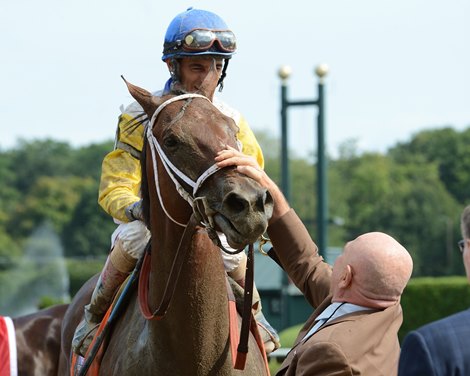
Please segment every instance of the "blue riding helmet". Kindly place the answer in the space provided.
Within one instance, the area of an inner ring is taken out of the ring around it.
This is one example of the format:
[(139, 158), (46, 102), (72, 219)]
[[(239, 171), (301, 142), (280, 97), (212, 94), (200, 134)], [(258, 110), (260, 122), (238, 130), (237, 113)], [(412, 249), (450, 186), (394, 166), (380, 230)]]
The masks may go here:
[(179, 14), (172, 20), (166, 32), (162, 60), (165, 61), (170, 58), (176, 58), (186, 56), (209, 55), (219, 56), (229, 60), (235, 52), (236, 48), (236, 40), (232, 30), (231, 32), (223, 19), (214, 13), (190, 7), (186, 11)]

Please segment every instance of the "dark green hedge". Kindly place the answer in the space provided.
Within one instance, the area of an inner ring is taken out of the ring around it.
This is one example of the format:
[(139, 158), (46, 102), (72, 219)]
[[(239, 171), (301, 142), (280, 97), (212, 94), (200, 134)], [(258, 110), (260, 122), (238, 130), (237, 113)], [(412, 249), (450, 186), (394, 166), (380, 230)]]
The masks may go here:
[(403, 294), (402, 301), (404, 320), (399, 333), (399, 338), (402, 339), (409, 331), (417, 328), (425, 324), (439, 319), (470, 307), (470, 286), (466, 277), (454, 276), (455, 277), (415, 278), (410, 281)]
[(69, 274), (69, 279), (70, 283), (69, 288), (70, 296), (73, 297), (76, 293), (87, 280), (96, 274), (100, 272), (105, 263), (105, 259), (102, 260), (98, 259), (67, 259), (67, 267)]

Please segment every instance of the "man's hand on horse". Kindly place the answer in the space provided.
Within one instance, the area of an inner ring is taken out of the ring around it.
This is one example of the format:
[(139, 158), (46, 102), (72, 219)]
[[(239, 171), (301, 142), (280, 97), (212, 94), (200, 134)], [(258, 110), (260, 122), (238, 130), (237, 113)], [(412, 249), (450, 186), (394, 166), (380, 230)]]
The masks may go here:
[(234, 165), (240, 173), (242, 173), (253, 179), (269, 191), (273, 198), (274, 202), (274, 212), (269, 222), (272, 223), (278, 218), (285, 214), (290, 208), (289, 204), (279, 188), (275, 183), (258, 164), (254, 158), (243, 153), (227, 145), (226, 145), (225, 149), (221, 150), (215, 158), (216, 164), (221, 168)]
[(254, 158), (248, 155), (244, 154), (237, 150), (227, 145), (226, 144), (226, 148), (218, 152), (218, 154), (215, 159), (217, 166), (221, 167), (221, 168), (233, 165), (236, 166), (238, 171), (250, 177), (255, 180), (259, 183), (264, 186), (263, 181), (267, 177)]

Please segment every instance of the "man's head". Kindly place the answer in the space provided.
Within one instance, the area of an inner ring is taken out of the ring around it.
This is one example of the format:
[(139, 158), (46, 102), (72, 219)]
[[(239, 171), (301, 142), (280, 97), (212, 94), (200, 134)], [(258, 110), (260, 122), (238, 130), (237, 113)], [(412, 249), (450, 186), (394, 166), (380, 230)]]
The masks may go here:
[(219, 65), (218, 76), (214, 90), (220, 84), (222, 88), (229, 60), (235, 52), (236, 48), (236, 39), (233, 33), (219, 16), (212, 12), (190, 8), (184, 12), (177, 15), (171, 22), (166, 32), (162, 59), (167, 65), (171, 74), (173, 82), (179, 83), (187, 91), (194, 91), (189, 86), (193, 84), (186, 81), (187, 77), (192, 72), (184, 70), (188, 67), (183, 66), (184, 62), (193, 60), (196, 61), (209, 61), (209, 58), (213, 62), (214, 68)]
[(333, 301), (346, 302), (373, 308), (385, 308), (394, 304), (398, 301), (407, 283), (411, 276), (413, 263), (410, 255), (406, 249), (392, 237), (384, 233), (378, 232), (371, 232), (360, 236), (345, 245), (343, 253), (337, 259), (333, 267), (331, 290), (333, 295)]
[(172, 74), (173, 81), (172, 84), (174, 89), (189, 92), (198, 92), (203, 94), (212, 100), (215, 91), (219, 83), (223, 67), (223, 60), (218, 57), (214, 57), (210, 55), (203, 55), (205, 56), (186, 57), (178, 59), (177, 63), (168, 61), (167, 63), (169, 70)]
[(470, 205), (465, 207), (462, 213), (461, 218), (461, 232), (463, 240), (463, 246), (462, 250), (463, 260), (466, 272), (467, 278), (470, 282)]

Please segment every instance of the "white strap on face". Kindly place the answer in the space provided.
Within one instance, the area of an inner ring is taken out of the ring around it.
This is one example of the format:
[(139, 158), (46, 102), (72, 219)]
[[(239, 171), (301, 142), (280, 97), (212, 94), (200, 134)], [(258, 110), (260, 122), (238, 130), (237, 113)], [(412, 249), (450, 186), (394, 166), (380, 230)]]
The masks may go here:
[[(220, 169), (216, 164), (213, 165), (206, 170), (195, 182), (176, 167), (169, 159), (166, 155), (152, 132), (154, 124), (160, 112), (168, 105), (177, 101), (192, 98), (203, 98), (211, 102), (208, 98), (202, 95), (193, 93), (189, 93), (170, 98), (170, 99), (162, 103), (155, 111), (146, 129), (146, 136), (149, 143), (152, 156), (152, 160), (154, 171), (155, 184), (160, 203), (167, 216), (175, 223), (183, 227), (187, 226), (178, 222), (170, 216), (165, 207), (161, 195), (158, 180), (158, 171), (156, 159), (156, 154), (158, 154), (168, 174), (172, 180), (179, 194), (193, 207), (193, 199), (200, 187), (206, 179)], [(192, 195), (185, 191), (174, 175), (176, 175), (193, 189)]]
[(210, 100), (206, 97), (202, 95), (194, 93), (186, 93), (188, 94), (184, 94), (173, 97), (162, 103), (156, 110), (152, 116), (152, 117), (148, 126), (152, 129), (156, 120), (157, 117), (162, 110), (168, 105), (174, 102), (190, 98), (202, 98), (208, 100), (210, 103)]

